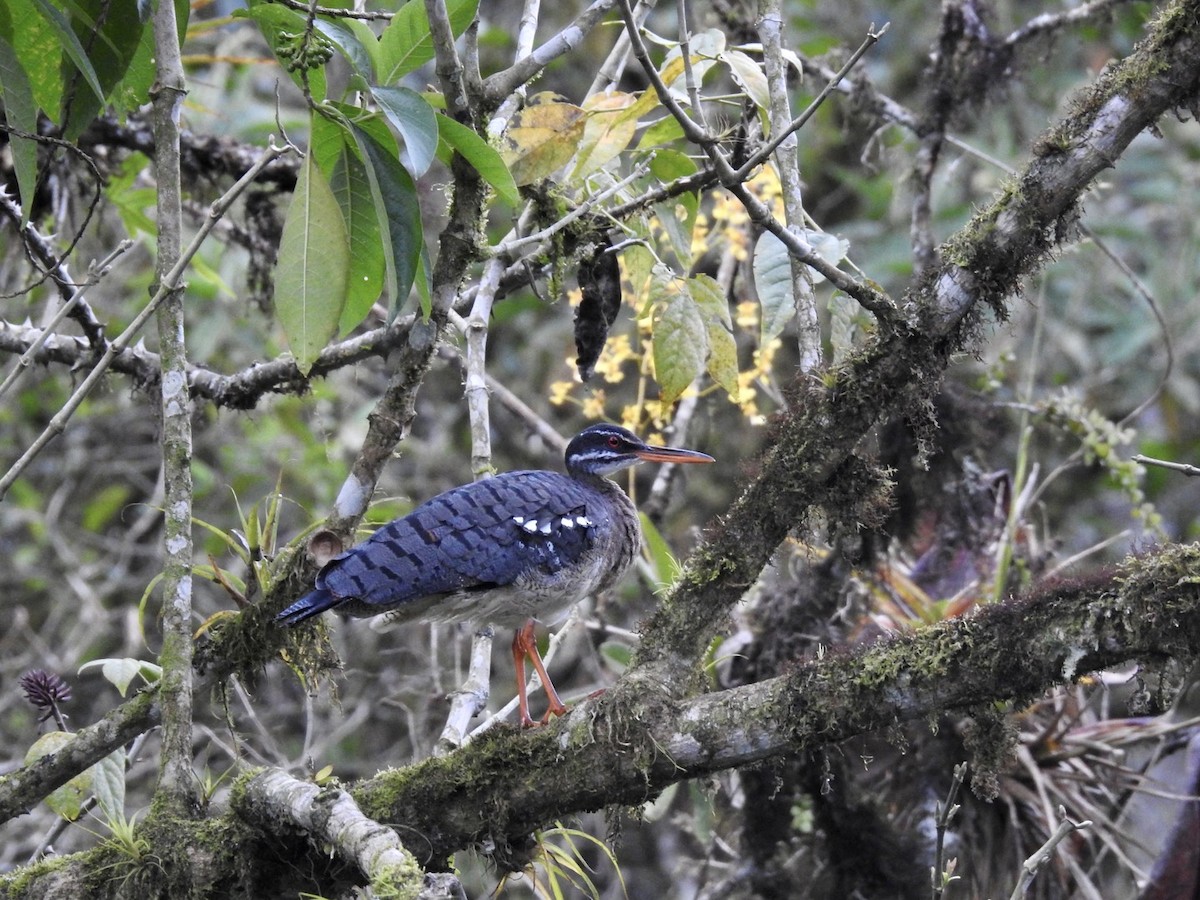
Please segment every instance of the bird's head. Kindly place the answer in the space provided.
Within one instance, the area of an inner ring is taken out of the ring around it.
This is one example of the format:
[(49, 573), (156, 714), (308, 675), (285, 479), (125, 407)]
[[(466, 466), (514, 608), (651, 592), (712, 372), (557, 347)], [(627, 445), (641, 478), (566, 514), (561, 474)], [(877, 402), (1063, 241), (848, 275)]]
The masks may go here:
[(627, 429), (612, 424), (599, 424), (588, 427), (569, 442), (565, 452), (565, 464), (570, 473), (606, 476), (641, 462), (648, 461), (672, 463), (710, 463), (715, 460), (706, 454), (690, 450), (651, 445), (643, 441)]

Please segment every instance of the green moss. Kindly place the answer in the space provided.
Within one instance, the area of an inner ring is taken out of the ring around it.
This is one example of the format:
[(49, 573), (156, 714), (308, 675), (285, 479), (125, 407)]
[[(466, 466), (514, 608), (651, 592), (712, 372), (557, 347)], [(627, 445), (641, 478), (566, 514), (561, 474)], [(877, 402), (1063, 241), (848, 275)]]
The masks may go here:
[(28, 896), (28, 891), (37, 880), (58, 870), (87, 858), (93, 855), (89, 853), (47, 857), (30, 865), (24, 866), (12, 872), (0, 876), (0, 896), (14, 900)]

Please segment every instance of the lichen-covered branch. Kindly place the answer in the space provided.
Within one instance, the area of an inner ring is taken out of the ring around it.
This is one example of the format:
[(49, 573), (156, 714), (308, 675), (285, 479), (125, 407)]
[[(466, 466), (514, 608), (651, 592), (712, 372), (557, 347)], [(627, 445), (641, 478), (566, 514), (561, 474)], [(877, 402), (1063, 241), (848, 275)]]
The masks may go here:
[(450, 757), (375, 776), (350, 790), (366, 815), (426, 836), (435, 860), (465, 846), (485, 842), (503, 848), (539, 827), (571, 814), (615, 804), (640, 805), (671, 783), (785, 754), (794, 754), (860, 734), (1002, 700), (1020, 705), (1051, 687), (1133, 658), (1192, 658), (1200, 644), (1200, 545), (1170, 546), (1151, 556), (1132, 558), (1105, 577), (1050, 586), (1029, 596), (868, 646), (830, 654), (769, 681), (677, 701), (649, 689), (636, 696), (611, 692), (575, 708), (565, 719), (535, 732), (497, 731)]
[[(370, 358), (384, 357), (405, 343), (416, 316), (407, 315), (389, 324), (327, 346), (314, 363), (308, 377), (303, 376), (290, 355), (254, 364), (240, 371), (226, 375), (190, 362), (185, 372), (191, 398), (209, 400), (218, 406), (234, 409), (253, 409), (265, 395), (272, 393), (303, 393), (312, 377), (323, 376)], [(30, 360), (41, 365), (56, 363), (72, 367), (88, 360), (88, 343), (82, 337), (60, 334), (46, 335), (42, 329), (31, 325), (18, 325), (0, 321), (0, 353), (23, 354), (43, 341)], [(158, 354), (139, 344), (115, 352), (110, 367), (112, 371), (129, 376), (140, 389), (156, 389), (161, 377), (161, 360)]]
[(401, 843), (395, 831), (365, 817), (349, 794), (335, 786), (323, 788), (311, 782), (301, 781), (279, 770), (267, 770), (250, 781), (240, 796), (239, 808), (268, 832), (273, 832), (281, 825), (299, 829), (312, 836), (318, 852), (327, 856), (330, 848), (346, 862), (361, 872), (378, 896), (415, 897), (420, 894), (424, 873), (419, 863)]
[[(916, 410), (936, 392), (951, 354), (969, 347), (985, 307), (1003, 317), (1008, 300), (1020, 291), (1021, 280), (1037, 270), (1053, 249), (1071, 240), (1077, 204), (1098, 173), (1115, 162), (1134, 137), (1176, 107), (1193, 103), (1200, 83), (1200, 2), (1188, 0), (1170, 6), (1138, 49), (1075, 99), (1070, 114), (1037, 142), (1037, 155), (1006, 191), (940, 250), (943, 262), (908, 292), (902, 307), (909, 320), (883, 332), (840, 370), (830, 385), (805, 383), (792, 413), (782, 420), (756, 479), (737, 500), (719, 529), (712, 529), (672, 591), (649, 622), (639, 656), (643, 665), (653, 664), (653, 678), (664, 678), (696, 663), (727, 614), (790, 530), (820, 506), (828, 517), (851, 526), (880, 514), (886, 487), (853, 453), (875, 423), (906, 410)], [(878, 496), (854, 486), (854, 471), (877, 481)]]
[(51, 792), (113, 751), (159, 723), (161, 714), (157, 688), (151, 688), (136, 695), (94, 724), (80, 729), (72, 737), (71, 742), (56, 752), (41, 757), (31, 764), (0, 778), (0, 822), (4, 822), (29, 810)]
[(160, 384), (164, 497), (163, 603), (162, 608), (163, 642), (158, 661), (162, 669), (160, 691), (163, 713), (163, 746), (160, 759), (158, 800), (177, 813), (194, 813), (199, 807), (197, 781), (192, 768), (193, 654), (192, 631), (192, 463), (191, 404), (187, 388), (187, 361), (182, 281), (167, 281), (175, 271), (183, 252), (182, 219), (182, 187), (179, 163), (179, 118), (186, 92), (174, 5), (160, 3), (153, 16), (157, 81), (152, 91), (152, 120), (158, 153), (155, 158), (157, 225), (156, 281), (167, 292), (156, 313), (162, 365)]

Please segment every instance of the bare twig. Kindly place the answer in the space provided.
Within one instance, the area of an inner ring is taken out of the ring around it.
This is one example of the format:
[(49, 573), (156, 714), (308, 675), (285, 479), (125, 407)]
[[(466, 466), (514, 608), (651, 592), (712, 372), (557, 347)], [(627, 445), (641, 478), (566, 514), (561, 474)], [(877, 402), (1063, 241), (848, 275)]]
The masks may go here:
[(98, 382), (118, 354), (130, 345), (145, 324), (172, 290), (178, 287), (183, 273), (213, 227), (236, 198), (253, 182), (259, 171), (275, 158), (291, 150), (271, 145), (260, 157), (254, 166), (211, 206), (208, 220), (203, 224), (176, 264), (161, 283), (149, 302), (124, 331), (107, 346), (103, 355), (34, 442), (0, 479), (0, 499), (2, 499), (14, 482), (46, 445), (65, 429), (66, 424)]
[(957, 797), (964, 781), (967, 770), (967, 763), (963, 762), (954, 766), (951, 783), (944, 803), (937, 803), (935, 856), (931, 871), (933, 900), (939, 900), (943, 895), (948, 879), (953, 877), (954, 860), (949, 865), (944, 861), (945, 849), (945, 838), (950, 822), (960, 809), (957, 803)]
[[(781, 143), (806, 124), (830, 95), (841, 88), (842, 83), (863, 57), (888, 31), (889, 24), (885, 23), (878, 31), (872, 28), (858, 48), (854, 51), (839, 70), (823, 70), (822, 75), (827, 83), (801, 114), (780, 131), (773, 131), (770, 140), (752, 154), (736, 173), (740, 177), (746, 177), (773, 154)], [(806, 63), (805, 68), (806, 72), (810, 69)]]
[(42, 330), (38, 330), (37, 336), (24, 351), (0, 386), (0, 398), (4, 395), (28, 368), (48, 338), (53, 335), (53, 329), (68, 315), (75, 311), (77, 305), (85, 302), (83, 299), (89, 288), (94, 287), (111, 269), (118, 260), (134, 243), (130, 240), (124, 240), (99, 263), (93, 262), (89, 265), (88, 274), (83, 283), (78, 285), (68, 300), (58, 308)]
[[(0, 132), (60, 148), (81, 159), (92, 174), (94, 189), (81, 221), (62, 255), (56, 255), (50, 248), (49, 242), (27, 223), (22, 225), (20, 209), (2, 190), (0, 195), (8, 200), (0, 209), (11, 217), (16, 208), (15, 221), (25, 239), (25, 245), (31, 256), (43, 269), (42, 277), (22, 288), (18, 293), (25, 293), (49, 277), (55, 282), (66, 300), (73, 284), (63, 262), (69, 257), (83, 236), (101, 200), (104, 181), (94, 160), (74, 143), (56, 137), (25, 132), (0, 122)], [(81, 327), (97, 347), (103, 343), (102, 327), (86, 307), (76, 306)]]
[(1154, 466), (1179, 472), (1190, 477), (1200, 476), (1200, 467), (1187, 464), (1153, 458), (1145, 456), (1141, 454), (1135, 454), (1130, 458), (1135, 462), (1146, 465)]
[[(762, 42), (769, 99), (768, 114), (772, 133), (786, 132), (791, 116), (787, 85), (787, 67), (782, 50), (782, 32), (784, 25), (781, 0), (764, 0), (757, 28)], [(792, 294), (795, 304), (795, 318), (800, 371), (811, 372), (822, 362), (820, 329), (810, 269), (792, 254), (789, 258)], [(798, 140), (793, 130), (780, 141), (774, 155), (775, 168), (779, 176), (786, 225), (792, 232), (799, 232), (805, 225), (801, 178), (798, 157)]]
[(1060, 30), (1070, 25), (1087, 22), (1109, 14), (1115, 7), (1130, 0), (1095, 0), (1059, 13), (1045, 13), (1034, 17), (1008, 35), (1003, 42), (1012, 48), (1037, 36)]
[(1010, 896), (1010, 900), (1018, 900), (1026, 894), (1038, 870), (1052, 858), (1054, 850), (1067, 836), (1075, 831), (1090, 827), (1093, 823), (1088, 820), (1073, 822), (1067, 818), (1065, 809), (1059, 805), (1057, 812), (1061, 821), (1053, 833), (1037, 851), (1024, 861), (1022, 875)]
[(504, 100), (527, 84), (549, 64), (577, 47), (616, 5), (617, 0), (594, 0), (571, 24), (559, 31), (543, 45), (519, 56), (513, 65), (488, 77), (483, 83), (483, 98), (486, 104), (493, 107), (499, 106)]
[(312, 8), (317, 14), (334, 18), (386, 21), (390, 21), (395, 14), (390, 11), (367, 11), (358, 9), (322, 6), (308, 3), (303, 0), (268, 0), (298, 11), (307, 12)]
[(435, 756), (444, 756), (462, 746), (470, 726), (470, 720), (486, 709), (490, 694), (490, 672), (494, 630), (491, 626), (486, 626), (473, 633), (467, 679), (458, 689), (451, 693), (451, 708), (434, 752)]

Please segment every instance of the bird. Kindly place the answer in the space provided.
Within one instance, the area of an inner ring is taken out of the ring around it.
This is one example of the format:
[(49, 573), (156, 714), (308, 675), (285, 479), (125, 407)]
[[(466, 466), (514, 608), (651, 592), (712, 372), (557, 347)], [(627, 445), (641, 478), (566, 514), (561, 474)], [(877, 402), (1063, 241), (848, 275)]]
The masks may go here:
[(623, 427), (596, 423), (570, 440), (564, 453), (565, 474), (538, 470), (509, 472), (447, 490), (378, 529), (370, 538), (328, 561), (317, 573), (314, 589), (278, 613), (276, 621), (290, 627), (331, 609), (354, 617), (387, 616), (391, 622), (467, 622), (515, 629), (512, 645), (521, 727), (532, 727), (525, 678), (525, 659), (533, 663), (550, 703), (541, 724), (567, 712), (548, 675), (536, 645), (535, 622), (553, 625), (576, 603), (615, 584), (630, 567), (641, 549), (641, 529), (635, 504), (609, 476), (644, 461), (691, 464), (715, 462), (712, 456), (696, 451), (648, 444)]

